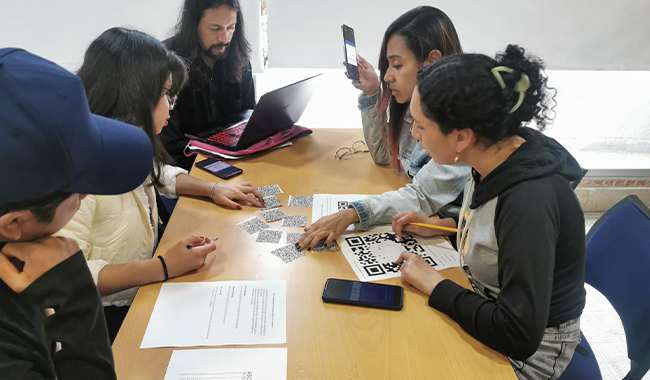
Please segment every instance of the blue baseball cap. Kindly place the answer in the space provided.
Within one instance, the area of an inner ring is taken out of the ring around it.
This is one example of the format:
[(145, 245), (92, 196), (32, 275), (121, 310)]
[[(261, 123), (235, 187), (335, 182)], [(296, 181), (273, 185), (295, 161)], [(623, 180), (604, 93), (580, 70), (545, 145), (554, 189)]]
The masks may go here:
[(79, 77), (51, 62), (21, 49), (0, 49), (0, 177), (3, 183), (0, 187), (0, 204), (35, 200), (59, 191), (74, 193), (106, 195), (126, 193), (142, 184), (151, 170), (153, 162), (153, 152), (151, 141), (144, 131), (135, 126), (92, 114), (89, 108), (85, 90)]

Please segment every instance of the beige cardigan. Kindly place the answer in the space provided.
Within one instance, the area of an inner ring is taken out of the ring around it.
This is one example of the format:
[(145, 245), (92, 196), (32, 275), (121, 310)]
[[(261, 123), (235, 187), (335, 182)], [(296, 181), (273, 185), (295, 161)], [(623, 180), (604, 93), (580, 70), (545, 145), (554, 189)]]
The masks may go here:
[[(82, 202), (80, 208), (73, 218), (57, 235), (75, 239), (82, 250), (96, 285), (98, 280), (99, 273), (107, 264), (122, 264), (145, 260), (152, 257), (157, 240), (158, 230), (158, 214), (155, 193), (149, 177), (142, 185), (130, 192), (112, 196), (98, 196), (88, 195)], [(158, 189), (161, 195), (170, 198), (177, 198), (176, 189), (176, 176), (187, 171), (178, 167), (168, 165), (163, 168), (164, 186)], [(125, 306), (130, 305), (137, 291), (137, 287), (101, 298), (104, 306)]]

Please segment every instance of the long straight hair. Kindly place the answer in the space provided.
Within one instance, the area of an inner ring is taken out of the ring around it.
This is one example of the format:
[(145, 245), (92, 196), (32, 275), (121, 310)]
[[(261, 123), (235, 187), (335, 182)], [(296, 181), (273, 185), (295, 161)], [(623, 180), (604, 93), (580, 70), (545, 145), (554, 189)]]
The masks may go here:
[(187, 75), (184, 63), (177, 55), (165, 48), (163, 44), (154, 38), (140, 31), (123, 28), (110, 28), (91, 43), (85, 54), (83, 63), (78, 73), (86, 90), (91, 112), (99, 115), (142, 127), (151, 140), (154, 154), (154, 164), (151, 172), (153, 183), (157, 186), (162, 185), (162, 166), (173, 161), (164, 148), (157, 135), (154, 135), (153, 112), (160, 100), (165, 82), (172, 75), (172, 91), (179, 92), (186, 80)]
[(237, 12), (237, 24), (229, 47), (227, 56), (223, 59), (223, 70), (219, 73), (227, 81), (235, 83), (241, 82), (243, 75), (248, 68), (252, 49), (244, 34), (245, 29), (243, 16), (239, 0), (185, 0), (184, 4), (174, 31), (174, 37), (173, 48), (190, 63), (192, 69), (190, 73), (190, 85), (194, 88), (200, 87), (210, 76), (197, 69), (202, 51), (198, 34), (198, 26), (206, 10), (213, 9), (225, 5)]
[(381, 90), (379, 95), (377, 116), (379, 117), (388, 111), (388, 136), (382, 136), (384, 140), (388, 140), (391, 151), (391, 166), (396, 170), (400, 170), (399, 157), (398, 153), (401, 133), (401, 120), (410, 104), (400, 104), (396, 102), (384, 78), (389, 68), (389, 62), (387, 56), (387, 45), (390, 38), (394, 35), (398, 35), (402, 37), (408, 49), (413, 53), (420, 64), (426, 60), (432, 50), (440, 50), (442, 57), (463, 52), (456, 30), (452, 22), (444, 12), (431, 6), (419, 6), (407, 12), (394, 21), (385, 32), (380, 53), (378, 66), (380, 73)]

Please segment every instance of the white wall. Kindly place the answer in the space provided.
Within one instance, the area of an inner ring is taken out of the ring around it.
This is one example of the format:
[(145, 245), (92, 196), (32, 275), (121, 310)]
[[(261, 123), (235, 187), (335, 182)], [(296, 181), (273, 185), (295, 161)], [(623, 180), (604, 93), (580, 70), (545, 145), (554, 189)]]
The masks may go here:
[(251, 59), (251, 63), (254, 73), (261, 72), (264, 68), (262, 48), (261, 21), (261, 6), (259, 0), (240, 0), (240, 5), (244, 16), (245, 34), (252, 48)]
[[(74, 71), (80, 66), (87, 46), (105, 30), (115, 26), (123, 26), (142, 30), (162, 40), (169, 36), (176, 22), (183, 0), (113, 0), (109, 1), (91, 0), (0, 0), (0, 47), (20, 47), (42, 56)], [(246, 23), (247, 35), (255, 47), (259, 47), (259, 17), (260, 11), (259, 0), (240, 0)], [(262, 65), (261, 52), (252, 56), (254, 69)]]
[(341, 67), (343, 52), (340, 25), (344, 23), (355, 28), (358, 51), (376, 65), (383, 34), (390, 23), (405, 11), (422, 4), (434, 5), (449, 15), (456, 27), (465, 51), (479, 52), (491, 55), (505, 48), (508, 43), (518, 43), (545, 60), (551, 69), (624, 70), (650, 70), (650, 20), (650, 0), (612, 0), (608, 1), (582, 0), (442, 0), (431, 2), (416, 0), (268, 0), (269, 67)]
[[(646, 41), (650, 33), (650, 0), (611, 0), (607, 2), (587, 0), (440, 0), (434, 4), (449, 14), (456, 26), (465, 50), (492, 54), (512, 42), (519, 43), (547, 61), (549, 69), (650, 70), (650, 44)], [(0, 47), (15, 46), (25, 48), (73, 70), (78, 67), (88, 44), (103, 31), (114, 26), (125, 26), (140, 29), (162, 39), (168, 36), (177, 19), (183, 0), (0, 0)], [(343, 57), (340, 26), (344, 22), (355, 28), (359, 53), (376, 63), (382, 36), (387, 26), (402, 13), (424, 2), (420, 0), (268, 0), (269, 67), (298, 67), (339, 68)], [(260, 72), (262, 63), (259, 28), (260, 9), (259, 0), (240, 0), (246, 20), (247, 35), (254, 48), (252, 59), (254, 71)]]

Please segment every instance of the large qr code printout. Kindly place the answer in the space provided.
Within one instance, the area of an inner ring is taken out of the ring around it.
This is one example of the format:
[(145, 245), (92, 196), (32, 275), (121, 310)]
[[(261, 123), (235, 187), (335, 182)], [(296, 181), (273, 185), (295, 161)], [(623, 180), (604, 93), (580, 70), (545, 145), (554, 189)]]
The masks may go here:
[(359, 234), (352, 236), (343, 236), (338, 240), (341, 250), (354, 271), (361, 281), (373, 281), (391, 278), (400, 277), (400, 266), (392, 263), (405, 251), (414, 253), (422, 257), (429, 265), (438, 270), (459, 266), (459, 259), (458, 254), (444, 238), (440, 237), (425, 238), (411, 235), (403, 239), (398, 239), (394, 232), (386, 232)]

